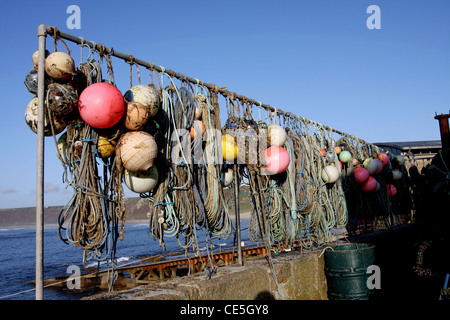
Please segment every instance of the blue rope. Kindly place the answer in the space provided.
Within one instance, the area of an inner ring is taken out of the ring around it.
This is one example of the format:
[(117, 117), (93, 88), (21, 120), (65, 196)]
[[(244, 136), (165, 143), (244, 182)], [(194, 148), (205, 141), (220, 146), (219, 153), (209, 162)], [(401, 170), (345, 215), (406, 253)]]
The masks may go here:
[(164, 202), (158, 201), (158, 203), (154, 204), (153, 207), (155, 207), (159, 205), (164, 205), (162, 206), (171, 205), (173, 206), (175, 204), (172, 202)]

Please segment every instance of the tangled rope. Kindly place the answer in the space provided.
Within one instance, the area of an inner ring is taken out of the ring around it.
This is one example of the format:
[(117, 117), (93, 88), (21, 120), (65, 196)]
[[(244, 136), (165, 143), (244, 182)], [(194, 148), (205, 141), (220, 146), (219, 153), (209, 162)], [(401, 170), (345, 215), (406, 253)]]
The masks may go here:
[[(59, 139), (67, 146), (61, 149), (57, 147), (57, 154), (64, 168), (64, 180), (68, 187), (73, 187), (74, 193), (72, 197), (61, 212), (58, 219), (59, 226), (58, 233), (59, 238), (64, 242), (83, 249), (83, 263), (92, 258), (103, 259), (108, 259), (114, 266), (116, 242), (119, 237), (123, 239), (123, 230), (125, 219), (125, 211), (121, 178), (122, 170), (114, 159), (106, 163), (102, 159), (103, 175), (99, 172), (97, 145), (99, 134), (84, 122), (76, 119), (68, 123), (66, 133)], [(87, 62), (80, 64), (77, 69), (77, 91), (80, 92), (86, 87), (93, 83), (100, 82), (102, 78), (100, 65), (92, 59)], [(119, 220), (121, 220), (121, 226), (119, 232)]]
[(220, 163), (218, 157), (219, 142), (215, 135), (209, 133), (204, 144), (201, 135), (191, 141), (189, 130), (192, 126), (196, 129), (194, 119), (195, 109), (199, 108), (203, 116), (206, 132), (212, 132), (220, 126), (219, 109), (212, 106), (217, 103), (209, 92), (205, 94), (195, 93), (192, 87), (184, 86), (177, 88), (171, 77), (167, 75), (172, 83), (164, 89), (160, 88), (162, 99), (162, 114), (154, 120), (161, 124), (160, 141), (162, 155), (160, 168), (167, 168), (162, 170), (162, 179), (157, 189), (149, 199), (150, 232), (155, 240), (159, 240), (160, 245), (164, 247), (164, 236), (176, 236), (180, 246), (186, 249), (197, 244), (196, 235), (197, 228), (205, 228), (211, 236), (221, 236), (226, 239), (231, 235), (231, 221), (223, 197), (223, 191), (220, 182)]
[[(180, 78), (175, 72), (150, 64), (152, 85), (159, 91), (161, 110), (151, 119), (159, 154), (155, 161), (159, 174), (159, 181), (155, 189), (141, 196), (149, 199), (149, 233), (165, 248), (164, 237), (175, 237), (182, 249), (197, 248), (197, 231), (204, 228), (210, 236), (229, 238), (237, 226), (233, 226), (224, 193), (224, 173), (227, 163), (223, 163), (221, 135), (226, 133), (234, 138), (242, 151), (238, 155), (237, 183), (248, 183), (250, 190), (251, 215), (249, 225), (249, 238), (254, 241), (290, 246), (299, 243), (305, 247), (321, 245), (333, 239), (337, 231), (346, 227), (349, 221), (348, 199), (353, 199), (355, 190), (351, 175), (355, 165), (348, 163), (343, 165), (340, 179), (335, 184), (326, 183), (322, 178), (322, 170), (331, 162), (321, 155), (320, 149), (332, 150), (335, 145), (344, 146), (359, 163), (381, 151), (377, 147), (353, 136), (301, 117), (272, 108), (263, 107), (261, 103), (216, 86), (198, 81), (194, 83), (184, 75)], [(82, 247), (87, 253), (100, 257), (107, 246), (112, 249), (118, 236), (123, 239), (123, 229), (126, 218), (122, 186), (123, 167), (119, 156), (106, 159), (99, 157), (96, 149), (99, 133), (77, 118), (69, 122), (64, 141), (68, 145), (63, 154), (57, 153), (65, 169), (65, 183), (74, 189), (74, 195), (60, 215), (60, 236), (63, 241)], [(89, 57), (76, 68), (76, 92), (79, 93), (90, 84), (103, 81), (100, 63), (106, 61), (110, 84), (114, 79), (110, 50), (103, 45), (94, 43), (94, 48), (89, 47)], [(288, 136), (283, 146), (291, 159), (285, 172), (274, 175), (262, 174), (266, 165), (261, 148), (267, 140), (268, 123), (280, 125)], [(392, 212), (385, 188), (386, 181), (380, 177), (382, 192), (361, 198), (360, 205), (369, 211), (378, 210), (384, 220)], [(54, 86), (68, 106), (77, 100), (63, 85), (50, 84), (47, 94), (47, 103)], [(139, 84), (141, 80), (139, 65), (131, 54), (125, 61), (130, 66), (130, 87), (133, 87), (133, 65), (136, 66)], [(223, 127), (219, 116), (223, 100), (226, 108), (227, 118)], [(93, 51), (98, 52), (100, 64), (93, 59)], [(55, 48), (57, 40), (62, 40), (54, 28)], [(341, 165), (336, 157), (331, 164), (337, 167)], [(174, 81), (176, 75), (182, 82), (178, 87)], [(203, 130), (200, 126), (196, 113), (201, 115)], [(154, 72), (157, 76), (158, 85), (153, 84)], [(164, 87), (165, 78), (169, 79), (169, 85)], [(103, 165), (103, 177), (98, 171)], [(115, 136), (122, 134), (119, 128)], [(81, 49), (86, 45), (82, 40)]]

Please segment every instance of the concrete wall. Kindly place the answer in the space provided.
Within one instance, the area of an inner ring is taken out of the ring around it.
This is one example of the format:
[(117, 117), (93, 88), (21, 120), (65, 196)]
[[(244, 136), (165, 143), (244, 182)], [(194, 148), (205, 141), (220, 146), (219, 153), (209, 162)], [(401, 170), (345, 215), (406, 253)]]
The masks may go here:
[(272, 269), (265, 258), (254, 259), (246, 261), (244, 266), (232, 266), (219, 268), (216, 274), (212, 275), (211, 279), (206, 279), (205, 273), (201, 273), (166, 281), (158, 282), (123, 291), (101, 294), (85, 298), (90, 299), (175, 300), (226, 300), (281, 299), (280, 294), (284, 300), (322, 300), (327, 299), (327, 286), (324, 271), (324, 261), (323, 256), (319, 258), (320, 252), (305, 252), (295, 251), (288, 253), (283, 253), (273, 257), (275, 274), (277, 281), (274, 280)]
[[(217, 273), (207, 280), (205, 273), (199, 273), (166, 281), (160, 281), (123, 291), (94, 295), (83, 299), (134, 300), (251, 300), (255, 299), (314, 300), (327, 300), (327, 284), (324, 268), (323, 248), (313, 251), (294, 251), (273, 256), (273, 263), (277, 281), (275, 282), (272, 271), (266, 258), (252, 258), (244, 261), (244, 267), (236, 265), (218, 268)], [(436, 300), (445, 275), (437, 273), (435, 277), (420, 279), (415, 276), (413, 269), (417, 255), (417, 243), (430, 238), (434, 233), (426, 233), (415, 225), (405, 225), (391, 229), (355, 237), (347, 238), (349, 242), (375, 243), (376, 264), (381, 268), (381, 289), (375, 291), (371, 299), (393, 301), (400, 300), (429, 299)], [(441, 241), (441, 245), (435, 240), (436, 244), (435, 253), (436, 266), (446, 266), (443, 261), (448, 243)]]

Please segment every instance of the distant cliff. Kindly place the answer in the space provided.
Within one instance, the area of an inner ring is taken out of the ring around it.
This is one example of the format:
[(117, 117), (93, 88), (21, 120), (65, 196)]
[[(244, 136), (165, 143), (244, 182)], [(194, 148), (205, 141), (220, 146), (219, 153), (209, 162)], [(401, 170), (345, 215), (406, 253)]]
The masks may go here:
[[(36, 207), (26, 207), (22, 208), (0, 209), (0, 228), (26, 227), (35, 225), (36, 215)], [(148, 200), (142, 198), (137, 197), (133, 198), (129, 198), (125, 199), (127, 217), (126, 221), (143, 220), (147, 219), (147, 213), (149, 210)], [(44, 225), (54, 225), (58, 224), (58, 217), (64, 206), (49, 206), (44, 208)]]
[[(36, 215), (36, 211), (35, 207), (27, 207), (23, 208), (0, 209), (0, 228), (26, 227), (35, 225)], [(126, 222), (141, 220), (147, 220), (147, 214), (149, 210), (149, 203), (148, 199), (137, 197), (125, 198), (126, 212)], [(58, 224), (58, 217), (64, 206), (49, 206), (44, 208), (44, 224), (49, 225), (54, 225)], [(240, 213), (248, 212), (250, 209), (249, 192), (248, 186), (242, 186), (240, 189)], [(234, 204), (233, 189), (225, 189), (224, 194), (230, 213), (234, 214)]]

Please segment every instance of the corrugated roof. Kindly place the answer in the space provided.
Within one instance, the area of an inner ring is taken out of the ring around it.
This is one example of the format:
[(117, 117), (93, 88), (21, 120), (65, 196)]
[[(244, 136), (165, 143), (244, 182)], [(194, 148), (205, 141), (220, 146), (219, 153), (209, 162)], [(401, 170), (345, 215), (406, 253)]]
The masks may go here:
[(395, 142), (385, 142), (373, 143), (376, 145), (380, 147), (386, 147), (397, 148), (402, 150), (417, 149), (427, 149), (434, 148), (438, 149), (442, 148), (441, 140), (431, 140), (427, 141), (417, 141)]

